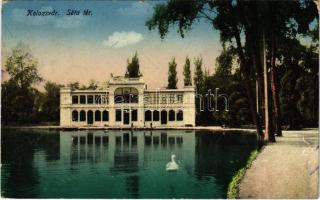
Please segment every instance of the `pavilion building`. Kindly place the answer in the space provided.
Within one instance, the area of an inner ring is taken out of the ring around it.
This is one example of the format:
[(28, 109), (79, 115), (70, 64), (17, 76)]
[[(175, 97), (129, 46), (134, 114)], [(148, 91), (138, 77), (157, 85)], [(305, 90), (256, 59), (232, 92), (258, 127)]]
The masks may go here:
[(155, 89), (151, 90), (147, 89), (146, 85), (142, 78), (111, 77), (107, 88), (103, 89), (89, 90), (73, 90), (67, 87), (61, 88), (60, 93), (60, 125), (64, 127), (83, 127), (87, 126), (124, 128), (135, 127), (143, 128), (144, 127), (172, 127), (195, 126), (195, 89), (191, 86), (186, 86), (181, 89)]

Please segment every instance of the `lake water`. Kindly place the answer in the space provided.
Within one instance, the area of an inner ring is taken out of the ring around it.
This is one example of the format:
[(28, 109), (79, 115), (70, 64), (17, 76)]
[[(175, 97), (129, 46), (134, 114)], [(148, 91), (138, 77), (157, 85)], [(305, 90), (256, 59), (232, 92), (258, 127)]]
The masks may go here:
[[(229, 182), (236, 171), (245, 165), (250, 153), (256, 146), (256, 139), (255, 135), (236, 132), (227, 132), (181, 131), (100, 131), (19, 131), (11, 130), (2, 130), (1, 147), (2, 166), (1, 171), (1, 196), (5, 197), (26, 198), (225, 198)], [(175, 154), (180, 170), (173, 172), (166, 171), (165, 165), (170, 161), (171, 154)]]

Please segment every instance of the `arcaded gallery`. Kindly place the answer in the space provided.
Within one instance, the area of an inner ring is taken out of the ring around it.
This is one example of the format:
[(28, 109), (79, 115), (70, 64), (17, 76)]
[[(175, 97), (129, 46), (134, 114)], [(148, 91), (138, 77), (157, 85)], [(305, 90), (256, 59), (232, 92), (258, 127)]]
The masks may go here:
[(87, 126), (98, 127), (114, 127), (119, 128), (134, 127), (145, 128), (154, 127), (170, 127), (195, 126), (195, 89), (191, 86), (186, 86), (180, 89), (148, 89), (142, 78), (111, 77), (106, 88), (93, 90), (73, 90), (67, 87), (61, 88), (60, 95), (60, 125), (66, 127), (83, 127)]

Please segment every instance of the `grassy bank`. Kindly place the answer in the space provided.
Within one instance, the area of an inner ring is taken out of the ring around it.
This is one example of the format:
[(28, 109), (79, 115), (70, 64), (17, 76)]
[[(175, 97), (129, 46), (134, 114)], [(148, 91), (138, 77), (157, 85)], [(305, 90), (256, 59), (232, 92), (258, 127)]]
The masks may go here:
[(245, 174), (246, 170), (250, 168), (252, 164), (252, 163), (256, 158), (258, 154), (258, 152), (259, 151), (255, 150), (253, 151), (252, 151), (248, 160), (245, 167), (241, 168), (233, 177), (231, 182), (229, 184), (227, 194), (227, 198), (230, 199), (234, 199), (238, 197), (239, 191), (239, 185), (241, 181)]

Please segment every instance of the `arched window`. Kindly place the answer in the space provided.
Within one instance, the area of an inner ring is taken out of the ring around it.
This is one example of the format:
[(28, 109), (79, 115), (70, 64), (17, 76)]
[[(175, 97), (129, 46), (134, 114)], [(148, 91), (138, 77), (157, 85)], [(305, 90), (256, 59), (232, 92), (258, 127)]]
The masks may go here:
[(83, 110), (81, 110), (80, 113), (80, 121), (86, 121), (86, 112)]
[(180, 109), (177, 113), (177, 121), (183, 121), (183, 111), (181, 110)]
[(117, 88), (114, 93), (114, 102), (117, 103), (138, 103), (138, 90), (135, 88), (129, 87), (125, 87), (127, 88)]
[(153, 112), (153, 121), (159, 121), (159, 111), (155, 110)]
[(72, 110), (72, 121), (78, 121), (78, 111), (74, 110), (73, 112)]
[(102, 121), (109, 121), (109, 112), (105, 110), (102, 112)]
[(93, 124), (93, 119), (94, 121), (93, 116), (93, 111), (89, 110), (88, 112), (87, 110), (87, 123), (89, 124)]
[(175, 111), (174, 110), (170, 110), (169, 113), (169, 121), (175, 121)]
[(101, 111), (97, 110), (95, 112), (95, 121), (101, 121)]
[(167, 114), (168, 116), (168, 112), (166, 110), (162, 110), (160, 116), (161, 114), (161, 124), (167, 124), (168, 119)]
[(149, 110), (145, 111), (145, 121), (151, 121), (151, 112), (152, 111)]

